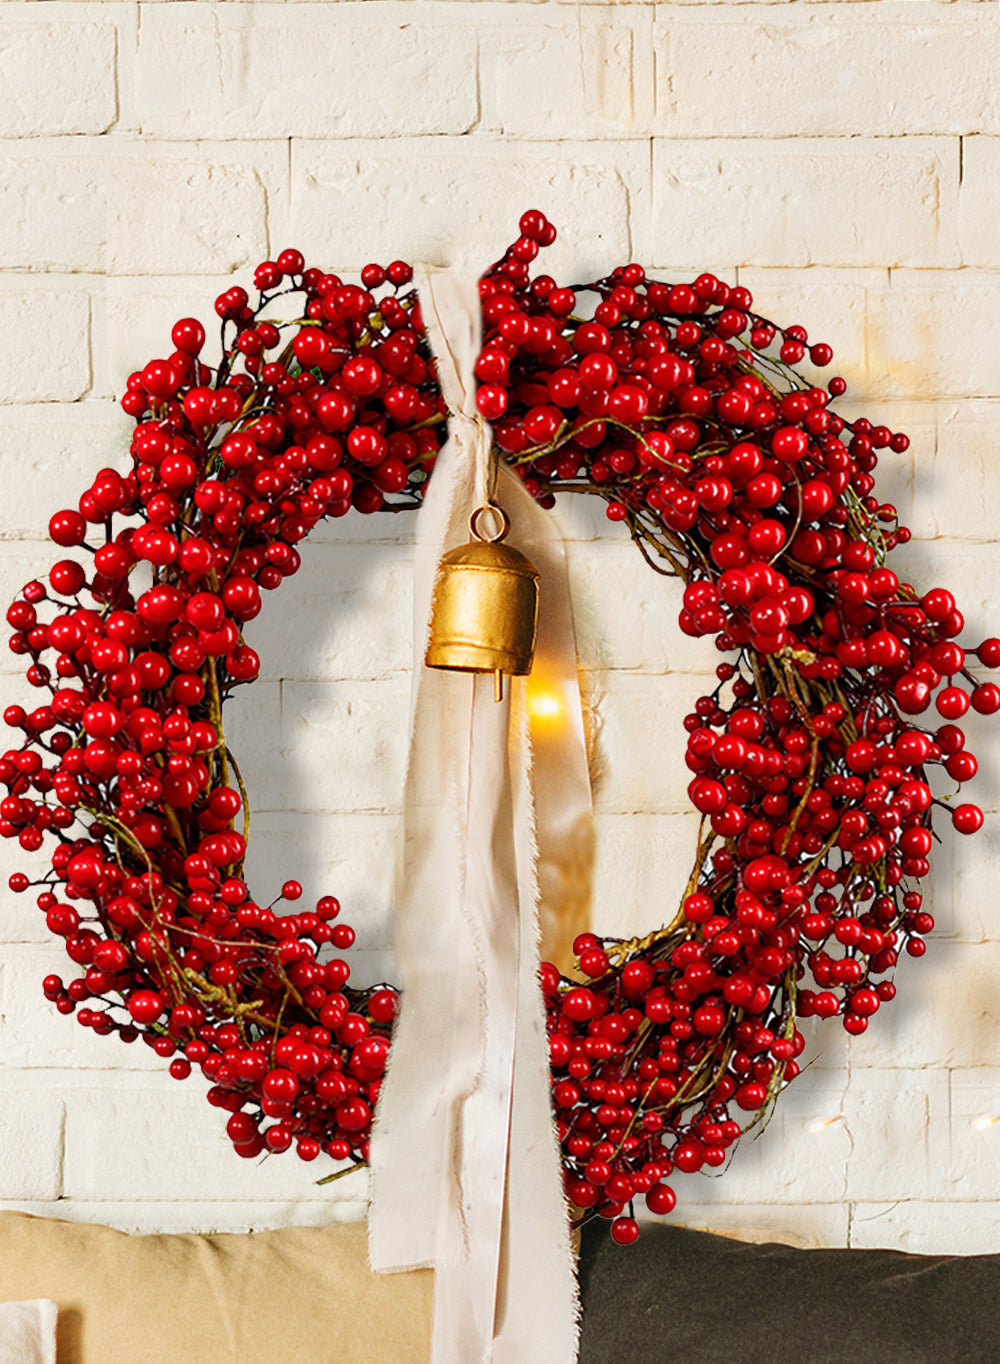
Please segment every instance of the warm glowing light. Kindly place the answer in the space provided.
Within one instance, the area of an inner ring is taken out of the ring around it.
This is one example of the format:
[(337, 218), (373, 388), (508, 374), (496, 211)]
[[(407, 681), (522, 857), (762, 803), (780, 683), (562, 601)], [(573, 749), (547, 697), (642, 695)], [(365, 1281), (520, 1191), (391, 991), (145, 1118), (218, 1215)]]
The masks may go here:
[(985, 1131), (1000, 1121), (1000, 1114), (989, 1116), (981, 1116), (973, 1121), (972, 1126), (979, 1131)]
[(536, 681), (532, 680), (527, 688), (527, 706), (531, 720), (552, 725), (562, 722), (566, 714), (565, 701), (561, 690), (543, 680)]
[(807, 1124), (806, 1129), (810, 1134), (816, 1134), (844, 1119), (840, 1114), (822, 1119), (817, 1119)]

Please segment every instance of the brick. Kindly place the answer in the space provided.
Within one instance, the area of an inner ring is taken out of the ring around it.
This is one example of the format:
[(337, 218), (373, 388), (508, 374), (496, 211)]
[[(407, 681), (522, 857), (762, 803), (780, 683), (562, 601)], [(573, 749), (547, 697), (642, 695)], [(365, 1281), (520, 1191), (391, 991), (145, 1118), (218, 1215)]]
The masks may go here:
[[(925, 885), (924, 908), (934, 915), (935, 925), (928, 951), (935, 952), (938, 944), (950, 939), (968, 943), (977, 943), (996, 938), (998, 931), (994, 895), (1000, 868), (1000, 821), (990, 813), (983, 827), (974, 838), (964, 838), (952, 833), (944, 818), (941, 845), (933, 849), (931, 874)], [(980, 771), (972, 788), (963, 788), (963, 796), (990, 810), (997, 806), (999, 764), (994, 750), (969, 743), (968, 748), (980, 757)]]
[(237, 762), (250, 798), (252, 812), (279, 810), (285, 807), (289, 799), (290, 775), (282, 742), (281, 723), (281, 684), (275, 681), (259, 680), (249, 686), (236, 689), (226, 704), (224, 715), (227, 745)]
[(672, 260), (694, 266), (705, 258), (759, 266), (938, 266), (958, 263), (954, 241), (958, 167), (952, 144), (944, 139), (903, 137), (890, 139), (834, 138), (783, 140), (655, 140), (653, 146), (653, 240)]
[(858, 1203), (854, 1208), (851, 1223), (851, 1245), (860, 1248), (890, 1247), (914, 1254), (954, 1255), (995, 1254), (1000, 1228), (1000, 1201), (958, 1202), (928, 1201), (918, 1199)]
[(993, 541), (1000, 502), (1000, 474), (996, 459), (996, 440), (1000, 422), (1000, 402), (968, 400), (937, 405), (937, 439), (933, 459), (921, 465), (914, 500), (914, 517), (910, 524), (923, 538), (942, 537), (965, 541)]
[(179, 163), (151, 156), (129, 167), (128, 182), (109, 210), (108, 270), (118, 274), (189, 274), (193, 269), (210, 274), (248, 268), (267, 255), (267, 189), (261, 177), (252, 167), (213, 162), (210, 158)]
[[(128, 418), (109, 404), (88, 401), (60, 407), (49, 405), (0, 407), (0, 445), (6, 453), (0, 464), (0, 540), (45, 540), (45, 546), (32, 551), (34, 566), (20, 582), (13, 582), (14, 591), (33, 574), (45, 572), (60, 553), (46, 538), (49, 516), (64, 506), (74, 506), (101, 467), (112, 465), (124, 470), (127, 462), (122, 457), (131, 427)], [(24, 558), (15, 560), (20, 570)]]
[(814, 1136), (805, 1130), (808, 1122), (835, 1116), (843, 1110), (844, 1080), (820, 1072), (806, 1071), (780, 1095), (767, 1126), (742, 1135), (723, 1178), (675, 1174), (671, 1179), (681, 1213), (688, 1202), (713, 1209), (712, 1217), (724, 1223), (729, 1206), (770, 1204), (780, 1211), (784, 1204), (840, 1204), (843, 1200), (846, 1166), (850, 1151), (850, 1137), (842, 1122), (835, 1122)]
[(998, 1100), (998, 1085), (1000, 1070), (993, 1066), (955, 1068), (950, 1074), (951, 1112), (951, 1131), (948, 1198), (958, 1201), (988, 1201), (995, 1197), (996, 1189), (995, 1173), (1000, 1141), (1000, 1104)]
[[(661, 576), (646, 564), (637, 548), (618, 530), (615, 540), (568, 544), (570, 583), (579, 658), (587, 670), (630, 669), (653, 673), (669, 672), (707, 675), (713, 671), (719, 659), (711, 639), (695, 639), (680, 632), (677, 618), (682, 605), (680, 581)], [(685, 685), (691, 702), (700, 694), (698, 682), (690, 678)]]
[(254, 817), (246, 874), (253, 894), (264, 904), (274, 897), (285, 880), (295, 878), (305, 886), (301, 905), (312, 905), (320, 895), (333, 894), (341, 901), (342, 919), (355, 929), (358, 940), (346, 958), (354, 968), (357, 952), (385, 951), (390, 939), (395, 859), (400, 837), (398, 816), (373, 814), (288, 814), (280, 812)]
[(949, 1137), (948, 1075), (938, 1070), (911, 1072), (893, 1069), (889, 1060), (877, 1071), (852, 1071), (844, 1100), (844, 1125), (851, 1140), (845, 1192), (846, 1199), (870, 1201), (883, 1198), (947, 1198), (950, 1194), (947, 1169)]
[(657, 927), (670, 922), (678, 910), (693, 863), (698, 821), (695, 814), (669, 815), (640, 812), (625, 815), (597, 814), (592, 925), (594, 932), (617, 937), (642, 936)]
[(899, 992), (895, 1000), (871, 1021), (867, 1033), (850, 1047), (855, 1077), (860, 1070), (879, 1070), (884, 1067), (938, 1071), (941, 1067), (990, 1065), (996, 1058), (996, 1039), (1000, 1009), (995, 990), (996, 971), (1000, 968), (1000, 944), (992, 941), (973, 944), (948, 940), (936, 941), (932, 935), (926, 955), (915, 963), (905, 956), (894, 978)]
[(412, 550), (377, 542), (366, 546), (311, 543), (304, 547), (301, 570), (279, 590), (280, 600), (270, 605), (250, 631), (262, 658), (264, 676), (287, 675), (293, 659), (296, 679), (379, 678), (411, 667), (413, 657), (412, 594)]
[[(701, 6), (706, 5), (725, 5), (731, 7), (761, 3), (776, 6), (787, 2), (787, 0), (634, 0), (634, 3), (657, 5), (660, 9)], [(836, 9), (849, 5), (868, 3), (870, 0), (801, 0), (802, 3), (828, 5)], [(585, 6), (606, 4), (606, 0), (555, 0), (556, 4), (571, 5), (580, 4)]]
[(251, 267), (270, 252), (268, 230), (283, 234), (287, 189), (288, 145), (260, 139), (247, 143), (160, 143), (125, 134), (111, 139), (50, 138), (0, 144), (3, 219), (0, 231), (4, 270), (110, 273), (114, 275), (227, 275), (233, 270)]
[(819, 1204), (842, 1204), (848, 1162), (851, 1152), (851, 1135), (844, 1121), (834, 1121), (816, 1133), (808, 1129), (817, 1122), (827, 1122), (843, 1112), (848, 1076), (818, 1069), (806, 1071), (782, 1092), (775, 1106), (771, 1120), (763, 1131), (751, 1133), (750, 1137), (760, 1149), (762, 1174), (765, 1188), (774, 1187), (783, 1201), (796, 1202), (814, 1201)]
[(58, 1198), (62, 1191), (62, 1173), (64, 1106), (57, 1094), (41, 1087), (35, 1090), (12, 1089), (0, 1075), (0, 1199), (30, 1199), (45, 1200)]
[(971, 136), (964, 139), (962, 145), (962, 175), (958, 198), (959, 208), (958, 232), (963, 264), (988, 270), (996, 267), (996, 241), (995, 226), (1000, 210), (1000, 190), (997, 183), (1000, 170), (1000, 136)]
[(116, 1037), (103, 1038), (80, 1026), (74, 1017), (61, 1015), (42, 995), (41, 982), (46, 974), (54, 972), (68, 982), (81, 972), (68, 958), (60, 941), (49, 935), (43, 945), (18, 944), (4, 948), (2, 983), (2, 1018), (0, 1022), (0, 1053), (6, 1066), (27, 1069), (60, 1067), (105, 1071), (164, 1070), (166, 1064), (142, 1043), (126, 1045)]
[(105, 164), (103, 158), (97, 161), (79, 152), (80, 139), (57, 142), (51, 152), (34, 145), (6, 143), (0, 156), (0, 257), (6, 270), (58, 272), (96, 272), (104, 269), (107, 228), (107, 197), (100, 172)]
[(549, 10), (546, 24), (537, 23), (534, 12), (500, 11), (497, 25), (486, 22), (480, 26), (480, 78), (484, 129), (526, 138), (640, 136), (649, 132), (652, 109), (652, 48), (649, 25), (650, 11), (622, 5), (581, 15)]
[(621, 540), (622, 526), (609, 522), (606, 513), (606, 504), (599, 497), (588, 495), (564, 495), (557, 497), (555, 506), (550, 513), (557, 532), (564, 541), (576, 543), (590, 547), (595, 541), (610, 540)]
[(879, 397), (909, 399), (986, 398), (1000, 396), (1000, 385), (991, 347), (982, 340), (991, 335), (1000, 302), (1000, 286), (994, 274), (973, 271), (945, 272), (893, 269), (891, 287), (869, 298), (868, 343), (871, 392)]
[(851, 403), (840, 399), (836, 404), (836, 411), (850, 422), (863, 415), (874, 423), (887, 425), (892, 431), (905, 433), (910, 439), (910, 449), (900, 454), (886, 448), (878, 452), (875, 494), (897, 508), (900, 524), (910, 528), (914, 536), (924, 540), (927, 534), (926, 516), (936, 499), (934, 472), (938, 443), (938, 407), (932, 402), (904, 402), (869, 396), (858, 388)]
[(17, 339), (0, 350), (0, 404), (73, 402), (85, 395), (90, 386), (89, 325), (89, 298), (80, 290), (24, 289), (9, 286), (0, 290), (0, 330), (8, 337)]
[(1000, 587), (996, 575), (996, 548), (994, 543), (940, 539), (929, 541), (913, 541), (893, 552), (893, 564), (902, 578), (909, 581), (922, 593), (934, 586), (944, 585), (953, 593), (966, 622), (963, 638), (969, 648), (996, 634), (1000, 620)]
[[(561, 230), (540, 264), (559, 278), (592, 278), (632, 255), (669, 272), (707, 268), (753, 289), (761, 312), (832, 342), (851, 400), (837, 406), (910, 433), (911, 451), (881, 460), (878, 493), (895, 502), (919, 539), (896, 557), (918, 586), (953, 586), (970, 621), (967, 640), (998, 632), (993, 468), (996, 168), (996, 97), (980, 78), (998, 39), (978, 6), (726, 6), (490, 3), (470, 26), (464, 5), (386, 0), (376, 11), (356, 5), (144, 5), (137, 91), (146, 137), (132, 137), (131, 59), (122, 65), (117, 123), (110, 67), (15, 127), (45, 81), (0, 114), (0, 318), (36, 347), (1, 374), (0, 593), (8, 596), (56, 556), (40, 542), (50, 512), (75, 498), (97, 466), (122, 463), (128, 423), (108, 401), (134, 367), (168, 350), (171, 321), (196, 314), (214, 331), (213, 296), (259, 258), (293, 242), (330, 269), (422, 253), (484, 266), (514, 234), (516, 212), (537, 201)], [(970, 1127), (996, 1092), (992, 883), (1000, 864), (995, 820), (974, 840), (942, 832), (926, 899), (939, 924), (925, 961), (901, 963), (899, 999), (853, 1042), (834, 1021), (805, 1027), (810, 1070), (782, 1097), (767, 1132), (745, 1141), (725, 1180), (681, 1180), (681, 1221), (838, 1245), (888, 1236), (910, 1249), (994, 1250), (998, 1215), (989, 1178), (994, 1129)], [(262, 896), (289, 876), (339, 896), (360, 940), (350, 957), (357, 981), (393, 976), (387, 942), (406, 739), (413, 517), (348, 518), (316, 529), (297, 577), (249, 630), (264, 659), (265, 678), (230, 703), (226, 728), (247, 774), (256, 813), (249, 871)], [(365, 1178), (316, 1194), (313, 1170), (272, 1161), (249, 1184), (196, 1085), (174, 1086), (150, 1051), (96, 1038), (48, 1008), (37, 988), (46, 968), (66, 965), (30, 897), (9, 897), (0, 930), (0, 1078), (16, 1128), (0, 1166), (0, 1202), (139, 1229), (260, 1227), (363, 1213)], [(689, 872), (697, 821), (686, 809), (678, 723), (717, 660), (710, 641), (690, 641), (677, 629), (678, 584), (662, 585), (594, 498), (561, 503), (586, 691), (599, 725), (594, 923), (601, 932), (639, 934), (673, 917)], [(131, 51), (129, 7), (7, 5), (0, 27), (80, 39), (60, 73), (82, 69), (94, 31)], [(1000, 807), (1000, 765), (988, 720), (967, 726), (982, 772), (967, 798)], [(659, 77), (656, 213), (651, 219), (649, 154), (654, 16)], [(861, 44), (879, 87), (839, 84)], [(59, 1177), (63, 1094), (70, 1108), (72, 1188)], [(21, 665), (4, 651), (0, 666), (9, 700), (25, 701)], [(396, 88), (364, 85), (367, 50), (392, 69)], [(18, 276), (112, 271), (107, 287)], [(133, 1146), (119, 1171), (106, 1162), (110, 1131)], [(703, 79), (724, 66), (742, 102), (734, 123), (723, 80)], [(938, 70), (926, 80), (924, 35), (933, 20)], [(0, 883), (25, 856), (0, 842)], [(847, 1119), (811, 1135), (807, 1122), (843, 1112)], [(97, 132), (110, 107), (114, 138), (59, 136)], [(342, 57), (309, 35), (343, 35)], [(941, 1087), (952, 1065), (950, 1128)], [(408, 135), (472, 130), (468, 138)]]
[(286, 768), (283, 807), (296, 810), (350, 812), (398, 810), (402, 795), (407, 747), (408, 682), (405, 677), (362, 683), (343, 681), (304, 682), (290, 681), (282, 685), (282, 754)]
[(845, 1033), (840, 1018), (822, 1019), (814, 1018), (799, 1020), (798, 1027), (805, 1040), (804, 1057), (810, 1068), (835, 1072), (844, 1072), (852, 1060), (852, 1039)]
[(386, 982), (392, 982), (396, 977), (396, 973), (393, 956), (389, 947), (366, 949), (356, 949), (352, 947), (349, 960), (351, 968), (351, 983), (355, 988), (362, 989)]
[(414, 514), (408, 510), (403, 512), (385, 512), (365, 515), (352, 511), (342, 518), (332, 518), (322, 523), (310, 534), (309, 543), (316, 546), (379, 545), (403, 546), (406, 559), (412, 554), (416, 524)]
[(152, 358), (169, 356), (173, 349), (170, 334), (174, 322), (183, 317), (195, 317), (204, 325), (207, 338), (203, 354), (207, 364), (217, 364), (221, 352), (219, 320), (214, 310), (214, 298), (237, 281), (250, 288), (252, 271), (234, 277), (229, 271), (211, 275), (149, 278), (122, 276), (109, 278), (95, 311), (95, 389), (99, 394), (120, 396), (124, 391), (128, 376)]
[[(209, 1106), (197, 1081), (154, 1083), (156, 1077), (132, 1077), (118, 1088), (95, 1086), (66, 1091), (66, 1154), (64, 1184), (67, 1196), (89, 1202), (120, 1202), (123, 1189), (140, 1191), (151, 1202), (184, 1201), (246, 1202), (249, 1185), (256, 1200), (291, 1204), (316, 1200), (315, 1180), (335, 1169), (325, 1156), (311, 1165), (300, 1161), (294, 1154), (257, 1162), (250, 1169), (233, 1151), (225, 1132), (226, 1114)], [(334, 1202), (356, 1203), (366, 1195), (367, 1175), (363, 1172), (345, 1177), (323, 1191)], [(114, 1132), (115, 1160), (108, 1160), (108, 1141)]]
[[(0, 106), (0, 137), (32, 137), (49, 134), (101, 134), (111, 127), (116, 120), (116, 42), (115, 19), (126, 7), (119, 5), (47, 6), (44, 10), (32, 4), (7, 4), (0, 25), (0, 86), (5, 94)], [(82, 22), (68, 16), (75, 12), (80, 21), (92, 16), (98, 22)]]
[[(989, 10), (978, 6), (908, 6), (904, 18), (896, 6), (829, 7), (787, 6), (776, 12), (772, 5), (706, 6), (692, 11), (669, 5), (658, 10), (653, 42), (657, 53), (657, 132), (667, 136), (726, 137), (736, 128), (743, 137), (878, 136), (996, 132), (1000, 126), (1000, 106), (992, 74), (1000, 57), (1000, 33)], [(941, 71), (949, 71), (951, 78), (942, 82)]]
[(638, 811), (645, 813), (682, 813), (691, 807), (686, 794), (691, 775), (676, 755), (683, 736), (683, 717), (691, 708), (700, 690), (690, 677), (676, 673), (660, 677), (620, 673), (604, 674), (600, 698), (593, 703), (599, 729), (600, 775), (595, 791), (595, 805), (602, 812), (622, 814)]
[(338, 260), (338, 269), (356, 270), (368, 261), (404, 258), (485, 269), (515, 237), (519, 213), (533, 205), (548, 214), (559, 230), (559, 241), (538, 260), (555, 278), (591, 279), (603, 277), (613, 263), (643, 252), (646, 235), (646, 189), (649, 179), (648, 147), (630, 142), (543, 144), (484, 136), (460, 142), (442, 138), (404, 138), (366, 149), (363, 158), (352, 142), (294, 142), (292, 148), (292, 228), (300, 248), (312, 259)]
[(754, 310), (781, 327), (797, 324), (806, 328), (810, 343), (825, 342), (832, 347), (834, 355), (830, 366), (819, 371), (806, 362), (802, 372), (824, 384), (834, 375), (842, 376), (848, 384), (847, 394), (835, 404), (838, 411), (844, 410), (849, 402), (864, 403), (868, 382), (867, 327), (869, 290), (885, 285), (886, 271), (871, 269), (832, 270), (815, 267), (805, 270), (772, 269), (751, 265), (740, 268), (738, 283), (752, 292)]
[(592, 927), (597, 932), (617, 937), (641, 936), (654, 927), (667, 923), (676, 915), (690, 872), (698, 824), (694, 814), (657, 814), (637, 812), (628, 816), (598, 812), (595, 816), (595, 860), (592, 891)]
[[(5, 894), (0, 909), (0, 944), (25, 943), (50, 945), (53, 937), (47, 930), (44, 914), (38, 909), (36, 902), (38, 890), (29, 890), (21, 894)], [(15, 872), (24, 872), (40, 879), (50, 867), (49, 860), (54, 843), (47, 845), (37, 852), (27, 853), (19, 845), (16, 839), (3, 839), (0, 843), (0, 884), (7, 885), (10, 875)], [(10, 684), (4, 686), (4, 704), (12, 704), (16, 695), (34, 705), (35, 697), (25, 697), (26, 684), (22, 684), (19, 694)], [(35, 978), (36, 994), (39, 998), (41, 975)], [(0, 962), (0, 992), (2, 992), (3, 964)], [(5, 735), (4, 744), (16, 742), (12, 735), (9, 740)], [(62, 965), (71, 966), (65, 958)], [(75, 975), (76, 967), (69, 967)]]
[(142, 132), (153, 137), (190, 137), (196, 127), (199, 136), (244, 138), (250, 127), (255, 137), (325, 137), (333, 130), (341, 137), (396, 137), (403, 123), (411, 134), (461, 134), (477, 119), (476, 33), (472, 25), (434, 23), (435, 6), (422, 6), (419, 24), (410, 4), (380, 4), (375, 19), (370, 5), (345, 3), (289, 7), (279, 4), (230, 5), (212, 12), (196, 2), (153, 6), (142, 20), (137, 57), (137, 105)]

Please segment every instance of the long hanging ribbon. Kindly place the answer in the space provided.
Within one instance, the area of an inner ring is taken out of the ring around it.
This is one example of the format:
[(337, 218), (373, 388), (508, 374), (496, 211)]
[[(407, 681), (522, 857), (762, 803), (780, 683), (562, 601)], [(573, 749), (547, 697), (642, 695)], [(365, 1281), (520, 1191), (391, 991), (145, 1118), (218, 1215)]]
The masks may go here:
[(436, 1268), (431, 1364), (571, 1364), (576, 1355), (576, 1293), (558, 1149), (550, 1110), (548, 1052), (538, 974), (538, 866), (564, 863), (566, 831), (590, 828), (591, 805), (565, 556), (548, 518), (508, 470), (498, 469), (496, 499), (511, 519), (512, 538), (540, 571), (538, 652), (551, 704), (561, 711), (561, 725), (535, 730), (525, 679), (513, 679), (507, 700), (494, 704), (491, 679), (423, 667), (437, 565), (444, 550), (467, 539), (469, 515), (483, 500), (482, 422), (476, 412), (473, 368), (479, 349), (479, 300), (475, 283), (426, 267), (416, 273), (422, 309), (449, 415), (449, 439), (439, 456), (418, 517), (414, 613), (414, 679), (402, 849), (393, 936), (402, 1000), (371, 1146), (372, 1196), (368, 1241), (372, 1267), (380, 1272), (430, 1266)]

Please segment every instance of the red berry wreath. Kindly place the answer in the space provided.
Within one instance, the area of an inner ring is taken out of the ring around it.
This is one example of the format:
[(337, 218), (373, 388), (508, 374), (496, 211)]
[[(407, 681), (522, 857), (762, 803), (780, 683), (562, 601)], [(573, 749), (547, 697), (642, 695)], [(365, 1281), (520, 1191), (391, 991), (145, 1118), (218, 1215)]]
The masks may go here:
[[(957, 787), (977, 772), (956, 720), (1000, 708), (1000, 688), (968, 673), (961, 614), (946, 589), (919, 593), (887, 567), (887, 554), (910, 534), (872, 493), (878, 450), (905, 450), (907, 437), (830, 409), (845, 383), (809, 384), (795, 366), (829, 364), (831, 349), (757, 316), (749, 293), (710, 276), (669, 287), (630, 263), (595, 283), (567, 289), (528, 267), (556, 232), (539, 212), (524, 214), (519, 238), (483, 278), (479, 405), (503, 454), (544, 507), (562, 490), (599, 494), (654, 569), (685, 580), (681, 630), (716, 637), (718, 686), (685, 717), (691, 800), (703, 818), (687, 892), (673, 920), (637, 942), (582, 935), (574, 944), (585, 985), (542, 967), (551, 1036), (552, 1090), (569, 1198), (582, 1211), (613, 1218), (616, 1240), (634, 1240), (633, 1199), (662, 1214), (674, 1205), (670, 1173), (717, 1166), (798, 1070), (797, 1017), (838, 1015), (855, 1035), (896, 991), (890, 977), (901, 950), (918, 957), (933, 923), (916, 886), (928, 874), (935, 806), (966, 834), (983, 822), (979, 809), (932, 794), (927, 770), (940, 767)], [(215, 370), (200, 360), (205, 331), (190, 318), (173, 327), (174, 354), (131, 375), (121, 406), (135, 420), (129, 473), (103, 468), (78, 504), (49, 522), (55, 544), (87, 551), (28, 584), (6, 615), (43, 704), (4, 712), (22, 741), (0, 758), (0, 833), (34, 852), (49, 834), (54, 847), (44, 876), (13, 875), (12, 890), (36, 889), (39, 906), (81, 974), (44, 979), (45, 996), (95, 1032), (148, 1043), (179, 1079), (200, 1067), (239, 1155), (286, 1151), (362, 1164), (398, 997), (389, 985), (356, 990), (342, 953), (355, 939), (331, 896), (302, 914), (257, 904), (242, 876), (249, 826), (248, 798), (222, 729), (225, 698), (259, 671), (243, 629), (300, 561), (297, 546), (322, 517), (417, 507), (448, 423), (407, 265), (366, 266), (360, 287), (311, 268), (291, 249), (256, 269), (257, 304), (238, 286), (218, 298), (223, 358)], [(277, 295), (302, 299), (300, 320), (278, 325), (263, 314)], [(985, 665), (1000, 666), (1000, 639), (978, 647)], [(590, 321), (577, 310), (596, 295)]]

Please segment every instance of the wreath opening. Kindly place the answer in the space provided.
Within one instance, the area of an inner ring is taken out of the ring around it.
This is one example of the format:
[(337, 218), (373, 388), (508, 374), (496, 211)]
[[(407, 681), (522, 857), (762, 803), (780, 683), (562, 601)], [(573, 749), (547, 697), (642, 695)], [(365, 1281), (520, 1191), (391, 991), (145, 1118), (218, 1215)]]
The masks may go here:
[[(970, 707), (987, 715), (1000, 710), (1000, 688), (973, 675), (953, 594), (902, 583), (887, 558), (910, 534), (872, 489), (879, 450), (905, 451), (908, 437), (861, 417), (849, 422), (830, 406), (847, 388), (839, 377), (819, 387), (799, 367), (829, 365), (831, 348), (756, 314), (750, 293), (707, 274), (675, 286), (653, 280), (634, 262), (572, 289), (530, 269), (556, 230), (533, 210), (521, 217), (519, 237), (480, 281), (484, 339), (476, 367), (479, 406), (500, 451), (543, 507), (560, 491), (600, 496), (654, 571), (683, 579), (682, 632), (711, 637), (726, 657), (684, 721), (690, 800), (702, 819), (690, 877), (677, 913), (642, 938), (576, 937), (577, 977), (543, 963), (555, 1117), (575, 1220), (604, 1216), (621, 1244), (636, 1239), (635, 1199), (659, 1215), (675, 1206), (670, 1174), (717, 1168), (799, 1071), (799, 1017), (836, 1017), (856, 1036), (896, 993), (892, 975), (900, 955), (921, 956), (933, 924), (918, 887), (929, 871), (936, 811), (965, 834), (981, 827), (981, 811), (930, 785), (937, 770), (956, 792), (978, 768), (958, 723)], [(20, 742), (0, 757), (0, 832), (30, 853), (54, 843), (45, 872), (10, 877), (13, 892), (29, 891), (80, 974), (44, 978), (45, 997), (96, 1033), (149, 1044), (179, 1080), (200, 1069), (239, 1156), (286, 1152), (342, 1163), (328, 1180), (363, 1165), (399, 997), (390, 983), (355, 989), (345, 956), (355, 938), (332, 894), (300, 913), (301, 885), (288, 880), (274, 904), (258, 904), (242, 875), (250, 829), (249, 798), (222, 727), (225, 699), (259, 674), (259, 659), (243, 633), (271, 592), (300, 567), (299, 545), (322, 518), (417, 508), (448, 424), (408, 264), (367, 265), (358, 286), (307, 266), (289, 249), (255, 271), (256, 302), (238, 285), (218, 297), (222, 351), (216, 368), (201, 360), (206, 332), (190, 317), (173, 326), (170, 358), (152, 360), (129, 378), (121, 406), (134, 421), (128, 472), (103, 468), (74, 507), (50, 518), (51, 540), (86, 559), (63, 558), (22, 590), (6, 616), (42, 704), (4, 711)], [(1000, 667), (1000, 639), (973, 651), (987, 668)]]

